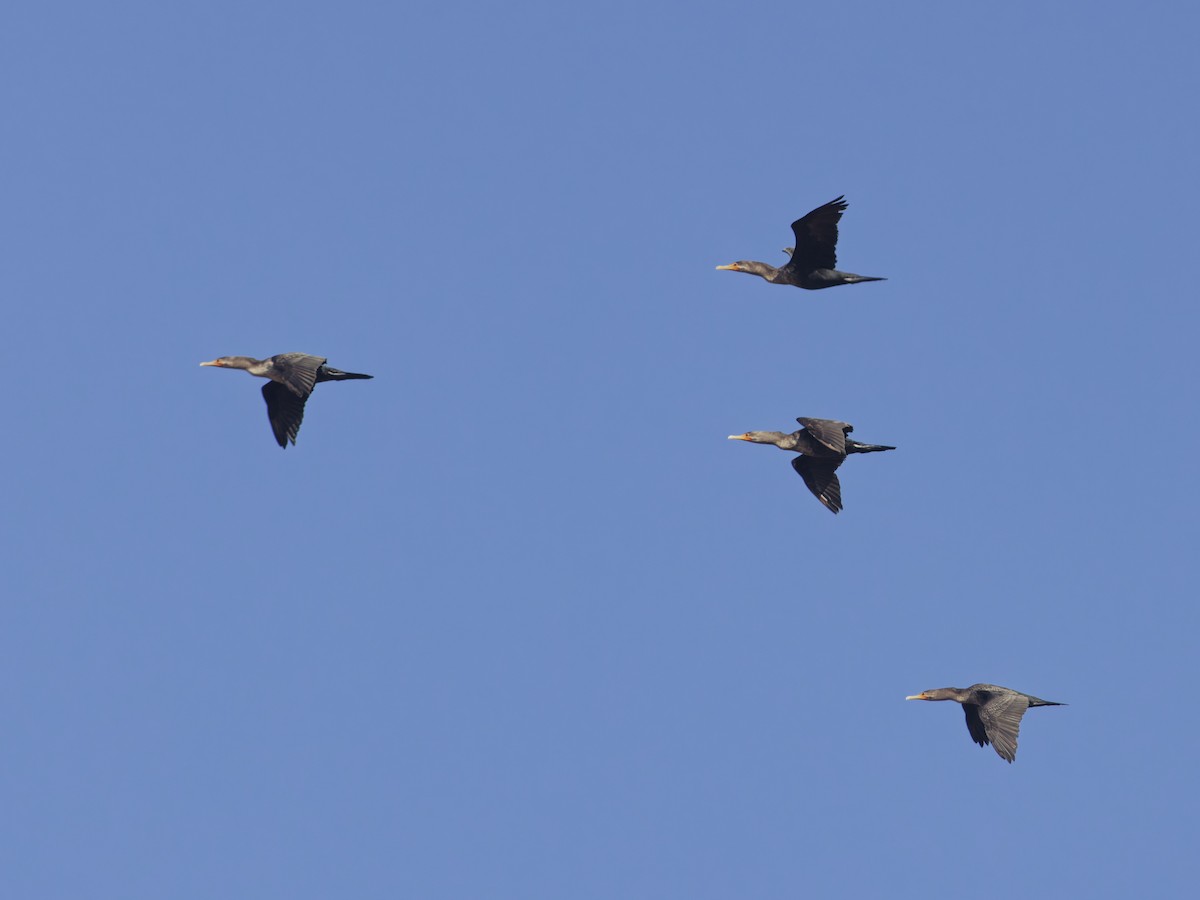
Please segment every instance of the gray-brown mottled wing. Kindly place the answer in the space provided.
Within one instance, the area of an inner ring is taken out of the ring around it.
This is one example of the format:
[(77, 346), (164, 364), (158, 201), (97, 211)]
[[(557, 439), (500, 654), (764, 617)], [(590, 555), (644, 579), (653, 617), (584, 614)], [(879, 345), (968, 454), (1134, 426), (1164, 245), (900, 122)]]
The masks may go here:
[(977, 707), (979, 717), (988, 738), (999, 755), (1010, 763), (1014, 761), (1017, 750), (1018, 734), (1021, 719), (1028, 707), (1028, 699), (1018, 692), (991, 693), (986, 700)]
[(299, 396), (287, 387), (275, 381), (268, 381), (262, 388), (262, 393), (267, 406), (269, 419), (276, 441), (285, 449), (289, 440), (294, 445), (302, 422), (307, 394), (303, 397)]
[(791, 259), (785, 268), (794, 268), (800, 272), (807, 273), (817, 269), (836, 269), (836, 246), (838, 238), (838, 223), (847, 205), (842, 195), (834, 200), (813, 210), (791, 224), (796, 239)]
[(808, 488), (827, 509), (836, 514), (843, 508), (840, 490), (840, 484), (836, 471), (845, 457), (816, 457), (801, 455), (792, 459), (792, 466), (802, 478)]
[(302, 353), (294, 352), (275, 355), (271, 359), (274, 370), (284, 384), (301, 399), (306, 399), (312, 391), (315, 385), (318, 371), (327, 359)]
[(798, 417), (797, 422), (803, 426), (819, 443), (836, 453), (845, 455), (845, 435), (853, 431), (853, 427), (847, 423), (831, 420), (812, 418)]

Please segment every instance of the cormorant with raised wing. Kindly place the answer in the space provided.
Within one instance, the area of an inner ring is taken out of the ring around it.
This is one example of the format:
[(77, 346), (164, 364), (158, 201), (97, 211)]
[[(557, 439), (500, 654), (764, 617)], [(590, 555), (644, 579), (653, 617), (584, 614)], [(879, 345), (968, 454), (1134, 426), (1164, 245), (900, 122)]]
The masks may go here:
[(255, 376), (271, 379), (261, 389), (267, 406), (269, 420), (277, 443), (285, 449), (289, 441), (294, 445), (303, 418), (305, 403), (318, 382), (374, 378), (370, 375), (345, 372), (326, 365), (326, 359), (298, 352), (280, 354), (261, 360), (240, 356), (222, 357), (199, 365), (241, 369)]
[(731, 435), (727, 438), (763, 444), (772, 444), (782, 449), (802, 454), (791, 461), (793, 468), (803, 479), (808, 488), (827, 509), (836, 514), (843, 508), (839, 480), (835, 472), (849, 454), (894, 450), (892, 446), (865, 444), (846, 437), (854, 429), (849, 423), (832, 420), (800, 417), (796, 420), (803, 428), (792, 433), (752, 431), (739, 435)]
[(760, 276), (770, 283), (791, 285), (811, 290), (861, 282), (887, 280), (881, 277), (867, 276), (837, 270), (836, 249), (839, 221), (848, 204), (840, 197), (814, 210), (792, 223), (795, 240), (795, 248), (787, 248), (792, 258), (783, 267), (777, 268), (764, 262), (744, 260), (716, 267), (717, 269), (744, 272)]

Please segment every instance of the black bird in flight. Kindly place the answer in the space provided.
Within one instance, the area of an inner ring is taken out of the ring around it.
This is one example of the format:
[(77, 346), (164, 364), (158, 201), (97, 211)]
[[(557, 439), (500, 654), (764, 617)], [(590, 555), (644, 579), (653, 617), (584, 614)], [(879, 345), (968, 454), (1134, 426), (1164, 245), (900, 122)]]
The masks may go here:
[(372, 379), (371, 375), (345, 372), (325, 365), (327, 359), (297, 352), (279, 354), (263, 360), (240, 356), (222, 357), (199, 365), (242, 369), (255, 376), (271, 379), (261, 389), (267, 406), (269, 420), (277, 443), (285, 450), (289, 441), (294, 445), (303, 419), (305, 403), (318, 382), (361, 379)]
[(738, 271), (760, 276), (770, 283), (791, 285), (812, 290), (853, 283), (886, 280), (881, 277), (867, 276), (836, 270), (836, 249), (839, 220), (848, 205), (841, 196), (791, 223), (796, 245), (784, 251), (791, 254), (791, 259), (783, 267), (777, 268), (763, 262), (745, 260), (715, 267), (719, 270)]
[(850, 424), (834, 420), (800, 417), (796, 421), (804, 427), (792, 433), (753, 431), (738, 435), (731, 435), (727, 438), (762, 444), (772, 444), (782, 449), (802, 454), (792, 460), (792, 466), (803, 479), (808, 488), (826, 508), (835, 514), (842, 510), (840, 484), (836, 471), (849, 454), (894, 450), (892, 446), (865, 444), (846, 437), (854, 429)]
[(1067, 705), (1045, 700), (1004, 687), (979, 682), (965, 689), (950, 687), (924, 691), (904, 699), (934, 701), (953, 700), (962, 704), (971, 738), (981, 747), (992, 744), (997, 754), (1010, 763), (1014, 761), (1017, 750), (1017, 740), (1021, 718), (1029, 707)]

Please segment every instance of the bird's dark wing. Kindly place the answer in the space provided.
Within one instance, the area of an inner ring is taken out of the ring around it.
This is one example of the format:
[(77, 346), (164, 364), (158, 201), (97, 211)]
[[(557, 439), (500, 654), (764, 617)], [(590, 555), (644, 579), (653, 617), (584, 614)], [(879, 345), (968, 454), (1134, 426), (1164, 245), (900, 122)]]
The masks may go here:
[(311, 393), (315, 385), (319, 370), (327, 359), (296, 352), (275, 355), (271, 359), (274, 370), (284, 384), (299, 397), (304, 399)]
[(817, 269), (836, 269), (836, 246), (838, 238), (838, 222), (848, 205), (840, 195), (834, 200), (813, 210), (791, 224), (795, 237), (795, 244), (790, 261), (785, 268), (793, 268), (805, 274)]
[(989, 742), (984, 726), (979, 717), (978, 707), (971, 702), (962, 704), (966, 719), (967, 726), (973, 741), (982, 747), (987, 745)]
[(1000, 756), (1011, 763), (1015, 759), (1020, 721), (1028, 706), (1028, 700), (1021, 694), (1014, 691), (1000, 694), (991, 694), (986, 701), (977, 706), (978, 716), (989, 739)]
[(845, 454), (845, 435), (853, 430), (853, 427), (847, 423), (831, 420), (802, 417), (798, 417), (797, 422), (803, 426), (818, 442), (838, 454)]
[(803, 479), (808, 488), (827, 509), (836, 514), (842, 509), (840, 486), (836, 471), (845, 457), (827, 458), (801, 455), (792, 459), (792, 466)]
[(262, 393), (268, 409), (268, 416), (275, 438), (280, 446), (286, 448), (289, 439), (294, 446), (303, 418), (306, 397), (299, 396), (287, 387), (274, 381), (268, 381), (262, 388)]

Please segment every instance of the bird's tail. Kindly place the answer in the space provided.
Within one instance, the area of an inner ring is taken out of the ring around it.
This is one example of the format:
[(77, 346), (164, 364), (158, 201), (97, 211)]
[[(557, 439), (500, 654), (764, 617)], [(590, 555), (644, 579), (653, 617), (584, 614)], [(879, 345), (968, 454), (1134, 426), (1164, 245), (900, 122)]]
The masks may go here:
[(897, 449), (892, 446), (867, 444), (847, 438), (845, 442), (845, 447), (847, 454), (852, 453), (864, 453), (892, 450)]
[(888, 280), (886, 277), (864, 276), (860, 275), (852, 275), (847, 280), (848, 283), (855, 283)]
[(1029, 697), (1029, 707), (1044, 706), (1067, 705), (1067, 704), (1058, 702), (1042, 700), (1041, 698)]
[(351, 373), (332, 368), (326, 365), (323, 370), (326, 377), (319, 380), (331, 380), (336, 381), (362, 379), (373, 379), (372, 375), (356, 373)]

